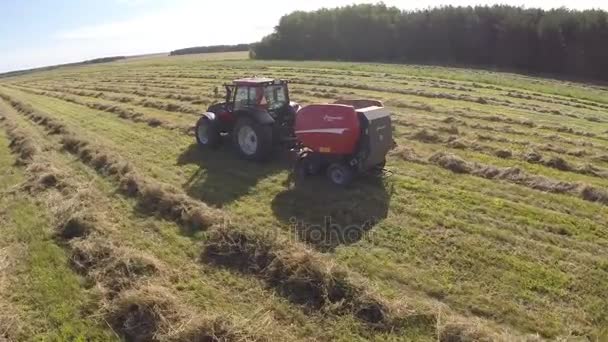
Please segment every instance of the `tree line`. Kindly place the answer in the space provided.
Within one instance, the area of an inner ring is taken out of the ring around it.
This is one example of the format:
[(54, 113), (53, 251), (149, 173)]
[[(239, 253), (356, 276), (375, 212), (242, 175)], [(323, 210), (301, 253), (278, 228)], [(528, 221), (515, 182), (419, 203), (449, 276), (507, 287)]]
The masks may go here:
[(372, 61), (491, 67), (534, 73), (546, 73), (600, 80), (608, 80), (608, 16), (605, 11), (597, 10), (574, 11), (563, 8), (550, 10), (530, 9), (510, 6), (444, 7), (415, 11), (405, 11), (382, 4), (373, 5), (365, 4), (309, 12), (297, 11), (282, 17), (274, 32), (252, 46), (251, 56), (261, 59), (302, 59)]
[(193, 47), (175, 50), (170, 52), (170, 56), (191, 54), (208, 53), (224, 52), (245, 51), (249, 51), (251, 46), (250, 44), (238, 44), (236, 45), (221, 45), (207, 46)]

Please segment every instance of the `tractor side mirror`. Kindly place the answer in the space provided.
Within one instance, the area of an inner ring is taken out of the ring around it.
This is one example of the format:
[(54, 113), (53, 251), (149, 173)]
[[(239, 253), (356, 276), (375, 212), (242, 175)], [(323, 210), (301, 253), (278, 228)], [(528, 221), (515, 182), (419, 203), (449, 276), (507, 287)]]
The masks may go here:
[(229, 86), (226, 86), (226, 103), (230, 103), (232, 99), (232, 96), (233, 88)]

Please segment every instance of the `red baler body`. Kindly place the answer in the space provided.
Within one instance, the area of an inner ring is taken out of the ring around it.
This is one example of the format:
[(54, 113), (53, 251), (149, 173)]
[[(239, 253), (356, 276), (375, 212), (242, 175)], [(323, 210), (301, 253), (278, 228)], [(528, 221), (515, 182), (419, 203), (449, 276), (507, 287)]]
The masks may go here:
[(337, 104), (317, 104), (304, 107), (297, 113), (296, 117), (294, 130), (297, 138), (303, 145), (318, 153), (329, 154), (351, 155), (356, 152), (358, 142), (361, 134), (360, 121), (354, 107), (352, 106)]

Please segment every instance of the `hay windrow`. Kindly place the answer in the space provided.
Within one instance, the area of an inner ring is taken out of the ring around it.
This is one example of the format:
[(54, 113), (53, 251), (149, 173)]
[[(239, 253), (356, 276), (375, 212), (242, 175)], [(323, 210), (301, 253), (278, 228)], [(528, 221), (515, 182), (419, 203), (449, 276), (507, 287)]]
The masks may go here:
[(291, 301), (314, 310), (329, 311), (339, 315), (350, 314), (375, 327), (386, 329), (399, 329), (395, 324), (394, 309), (370, 291), (365, 285), (355, 282), (349, 272), (323, 259), (316, 254), (294, 244), (282, 241), (271, 241), (266, 237), (253, 232), (247, 232), (234, 227), (222, 227), (213, 231), (201, 255), (201, 260), (255, 275), (265, 280), (269, 285)]
[[(67, 181), (67, 175), (54, 167), (52, 163), (40, 160), (36, 153), (28, 165), (27, 172), (30, 176), (27, 183), (30, 190), (42, 191), (52, 188), (57, 190), (44, 197), (54, 218), (60, 245), (67, 249), (71, 267), (95, 284), (102, 295), (101, 301), (108, 321), (127, 341), (217, 341), (237, 339), (250, 340), (250, 335), (235, 327), (229, 319), (217, 317), (198, 316), (192, 309), (182, 304), (165, 288), (159, 286), (141, 285), (147, 282), (161, 282), (170, 272), (162, 262), (147, 253), (118, 245), (105, 235), (110, 228), (106, 226), (104, 219), (94, 206), (99, 202), (98, 194), (74, 180)], [(197, 226), (205, 226), (210, 224), (207, 213), (202, 212), (199, 203), (187, 198), (176, 190), (164, 187), (156, 188), (154, 184), (138, 179), (137, 189), (132, 193), (143, 197), (143, 202), (149, 201), (148, 205), (159, 205), (165, 210), (171, 211), (176, 207), (180, 207), (181, 221), (193, 223)], [(98, 170), (126, 178), (133, 173), (129, 164), (121, 161), (115, 162), (117, 156), (109, 156), (92, 147), (86, 142), (66, 133), (62, 142), (64, 148), (86, 160)], [(0, 314), (0, 324), (11, 323)], [(51, 120), (39, 120), (39, 124), (44, 125)], [(0, 331), (4, 334), (4, 326), (0, 326)], [(7, 327), (6, 334), (11, 333)]]
[(592, 202), (596, 202), (608, 205), (608, 192), (605, 190), (599, 189), (589, 186), (585, 186), (581, 191), (581, 195), (584, 199)]
[(546, 177), (529, 174), (517, 167), (499, 168), (492, 166), (468, 162), (455, 155), (443, 152), (439, 152), (429, 157), (429, 162), (456, 173), (470, 174), (484, 178), (491, 179), (503, 180), (538, 190), (546, 192), (566, 194), (574, 194), (587, 201), (600, 203), (605, 205), (608, 204), (608, 194), (604, 190), (598, 189), (582, 184), (554, 180)]
[(438, 135), (437, 135), (425, 129), (422, 129), (413, 134), (411, 138), (422, 142), (429, 143), (436, 143), (442, 140), (441, 139)]
[(123, 292), (108, 306), (106, 314), (107, 321), (118, 334), (126, 341), (171, 341), (175, 342), (198, 341), (224, 341), (251, 340), (266, 341), (267, 339), (260, 335), (254, 336), (245, 333), (234, 325), (230, 320), (215, 316), (204, 316), (196, 314), (192, 309), (183, 303), (167, 288), (155, 285), (144, 285)]
[(175, 188), (152, 181), (147, 180), (143, 177), (137, 175), (129, 164), (116, 155), (110, 155), (98, 149), (92, 148), (86, 141), (72, 135), (62, 138), (62, 144), (66, 150), (79, 156), (81, 160), (93, 167), (104, 174), (116, 176), (120, 187), (126, 195), (136, 198), (139, 202), (139, 208), (151, 213), (157, 214), (163, 218), (177, 222), (190, 230), (197, 230), (204, 229), (221, 220), (221, 216), (219, 212), (198, 201), (192, 199)]
[(398, 146), (391, 151), (390, 150), (389, 155), (398, 157), (406, 161), (418, 163), (423, 163), (425, 162), (422, 157), (421, 157), (411, 148), (404, 146)]
[(119, 118), (138, 123), (144, 123), (151, 127), (161, 127), (173, 130), (178, 130), (186, 134), (190, 134), (191, 128), (190, 126), (179, 126), (157, 118), (151, 118), (142, 113), (134, 111), (133, 109), (125, 108), (112, 104), (106, 104), (82, 101), (74, 97), (69, 95), (44, 92), (44, 94), (29, 89), (24, 91), (55, 98), (79, 105), (85, 106), (91, 109), (98, 110), (117, 115)]
[(11, 121), (5, 120), (6, 121), (5, 125), (7, 134), (9, 138), (9, 147), (13, 153), (17, 155), (16, 164), (19, 165), (26, 165), (31, 163), (35, 155), (40, 154), (40, 149), (28, 135), (20, 129)]

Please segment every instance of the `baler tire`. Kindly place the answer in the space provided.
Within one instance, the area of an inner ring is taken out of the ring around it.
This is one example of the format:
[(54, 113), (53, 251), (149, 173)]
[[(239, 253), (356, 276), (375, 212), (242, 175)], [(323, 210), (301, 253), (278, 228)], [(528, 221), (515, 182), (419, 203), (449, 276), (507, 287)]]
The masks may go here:
[(221, 137), (220, 133), (215, 126), (208, 118), (203, 116), (197, 122), (195, 128), (195, 134), (196, 140), (199, 146), (212, 148), (216, 148), (220, 145), (221, 141)]
[(316, 175), (320, 172), (322, 168), (322, 164), (321, 159), (318, 155), (312, 154), (307, 154), (307, 155), (301, 158), (299, 162), (302, 168), (303, 168), (306, 175)]
[(384, 160), (384, 161), (376, 165), (371, 169), (371, 173), (375, 175), (380, 176), (383, 174), (386, 164), (386, 160)]
[(333, 163), (329, 165), (327, 171), (327, 175), (331, 182), (339, 186), (345, 186), (349, 184), (353, 181), (355, 174), (353, 168), (343, 163)]
[[(234, 146), (242, 157), (248, 160), (259, 161), (267, 160), (270, 156), (272, 151), (272, 144), (273, 140), (272, 133), (272, 127), (268, 125), (263, 125), (248, 117), (242, 117), (237, 120), (232, 134)], [(256, 143), (255, 151), (251, 152), (245, 151), (241, 145), (242, 141), (240, 139), (239, 134), (242, 129), (248, 129), (249, 136), (244, 139), (255, 139), (255, 145)]]

